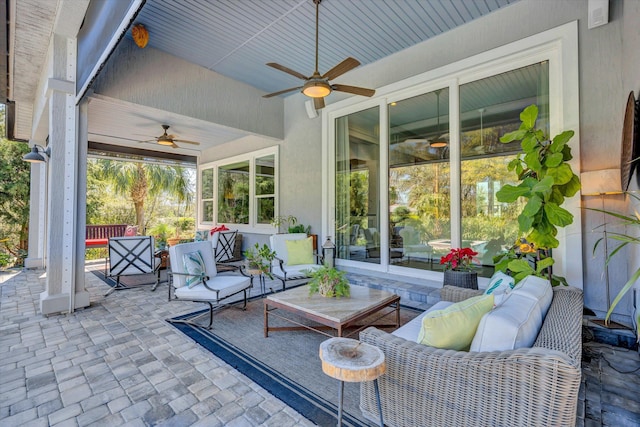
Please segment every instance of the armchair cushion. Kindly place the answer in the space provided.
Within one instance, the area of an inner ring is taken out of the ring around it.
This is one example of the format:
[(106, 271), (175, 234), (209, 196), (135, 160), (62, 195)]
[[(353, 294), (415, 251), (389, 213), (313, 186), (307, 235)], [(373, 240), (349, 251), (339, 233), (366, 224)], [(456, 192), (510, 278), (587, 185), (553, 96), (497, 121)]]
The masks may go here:
[[(217, 275), (212, 278), (205, 279), (206, 287), (201, 280), (192, 287), (183, 286), (175, 289), (175, 296), (179, 299), (194, 301), (204, 301), (221, 300), (229, 296), (239, 292), (250, 286), (250, 278), (240, 275), (236, 276), (230, 275)], [(211, 290), (218, 291), (217, 294)]]
[(479, 323), (483, 316), (493, 308), (494, 295), (480, 295), (449, 306), (444, 309), (430, 312), (422, 319), (422, 325), (417, 342), (433, 347), (456, 350), (467, 350), (470, 346)]
[(288, 256), (288, 266), (307, 264), (313, 264), (314, 260), (312, 244), (312, 239), (310, 236), (309, 238), (300, 240), (285, 240)]
[(204, 261), (201, 254), (199, 250), (193, 252), (185, 253), (183, 256), (183, 265), (185, 270), (188, 275), (185, 280), (186, 284), (188, 288), (192, 288), (203, 280), (205, 271)]

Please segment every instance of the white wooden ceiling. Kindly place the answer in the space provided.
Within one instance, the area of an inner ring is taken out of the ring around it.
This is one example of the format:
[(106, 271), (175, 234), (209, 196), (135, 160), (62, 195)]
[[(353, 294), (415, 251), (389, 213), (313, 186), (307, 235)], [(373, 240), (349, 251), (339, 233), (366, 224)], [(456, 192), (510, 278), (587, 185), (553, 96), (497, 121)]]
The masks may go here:
[[(134, 21), (145, 25), (150, 33), (149, 46), (246, 83), (266, 92), (272, 92), (299, 85), (301, 81), (292, 76), (266, 66), (266, 62), (275, 62), (309, 76), (314, 70), (315, 6), (311, 0), (147, 0)], [(364, 66), (513, 3), (517, 0), (324, 0), (320, 5), (319, 38), (319, 71), (325, 72), (348, 56), (356, 57)], [(163, 134), (159, 122), (171, 125), (169, 132), (182, 139), (207, 142), (199, 147), (184, 145), (174, 151), (186, 154), (197, 154), (198, 150), (243, 137), (244, 132), (149, 108), (132, 107), (120, 101), (97, 97), (89, 104), (89, 130), (92, 141), (154, 149), (164, 149), (154, 143), (139, 143), (136, 138), (149, 139)], [(10, 2), (15, 5), (13, 19), (15, 25), (13, 42), (12, 99), (16, 101), (18, 138), (29, 139), (32, 105), (53, 27), (57, 2), (52, 0), (21, 0)]]

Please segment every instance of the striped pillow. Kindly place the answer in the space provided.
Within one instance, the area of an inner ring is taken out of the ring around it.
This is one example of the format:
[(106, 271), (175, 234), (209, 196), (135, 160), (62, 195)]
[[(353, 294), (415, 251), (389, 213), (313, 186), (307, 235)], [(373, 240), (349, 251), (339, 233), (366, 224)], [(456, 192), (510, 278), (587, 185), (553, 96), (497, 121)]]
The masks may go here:
[(207, 279), (205, 275), (205, 264), (200, 251), (194, 251), (183, 255), (183, 262), (184, 270), (188, 275), (185, 281), (188, 288), (191, 288)]

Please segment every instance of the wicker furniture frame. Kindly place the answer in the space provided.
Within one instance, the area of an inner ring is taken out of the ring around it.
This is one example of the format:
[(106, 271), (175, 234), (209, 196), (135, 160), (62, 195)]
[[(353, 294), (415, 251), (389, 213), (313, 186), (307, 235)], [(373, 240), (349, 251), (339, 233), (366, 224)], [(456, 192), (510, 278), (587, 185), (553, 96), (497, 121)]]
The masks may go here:
[[(387, 372), (379, 378), (382, 407), (385, 423), (390, 426), (571, 426), (575, 426), (578, 394), (581, 380), (582, 324), (583, 299), (581, 291), (575, 288), (554, 288), (553, 300), (533, 347), (501, 352), (464, 352), (438, 349), (411, 342), (371, 327), (360, 333), (360, 341), (379, 347), (386, 354)], [(378, 418), (374, 387), (369, 383), (362, 383), (360, 407), (365, 417), (375, 422)], [(478, 294), (482, 291), (446, 286), (441, 291), (441, 299), (456, 302)]]

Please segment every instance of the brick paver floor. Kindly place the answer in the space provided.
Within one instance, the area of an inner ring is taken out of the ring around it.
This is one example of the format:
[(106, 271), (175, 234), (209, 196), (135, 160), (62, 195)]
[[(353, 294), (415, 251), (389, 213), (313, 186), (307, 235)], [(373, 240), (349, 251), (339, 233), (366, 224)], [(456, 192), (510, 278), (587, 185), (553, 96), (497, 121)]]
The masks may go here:
[(107, 297), (103, 296), (108, 287), (91, 273), (86, 274), (87, 288), (91, 294), (91, 307), (71, 313), (45, 317), (39, 314), (39, 295), (44, 289), (43, 271), (23, 271), (0, 284), (0, 426), (112, 426), (116, 425), (135, 426), (159, 425), (176, 426), (308, 426), (313, 424), (240, 373), (199, 346), (163, 320), (202, 307), (192, 303), (167, 303), (167, 285), (163, 284), (154, 293), (147, 287), (118, 292)]

